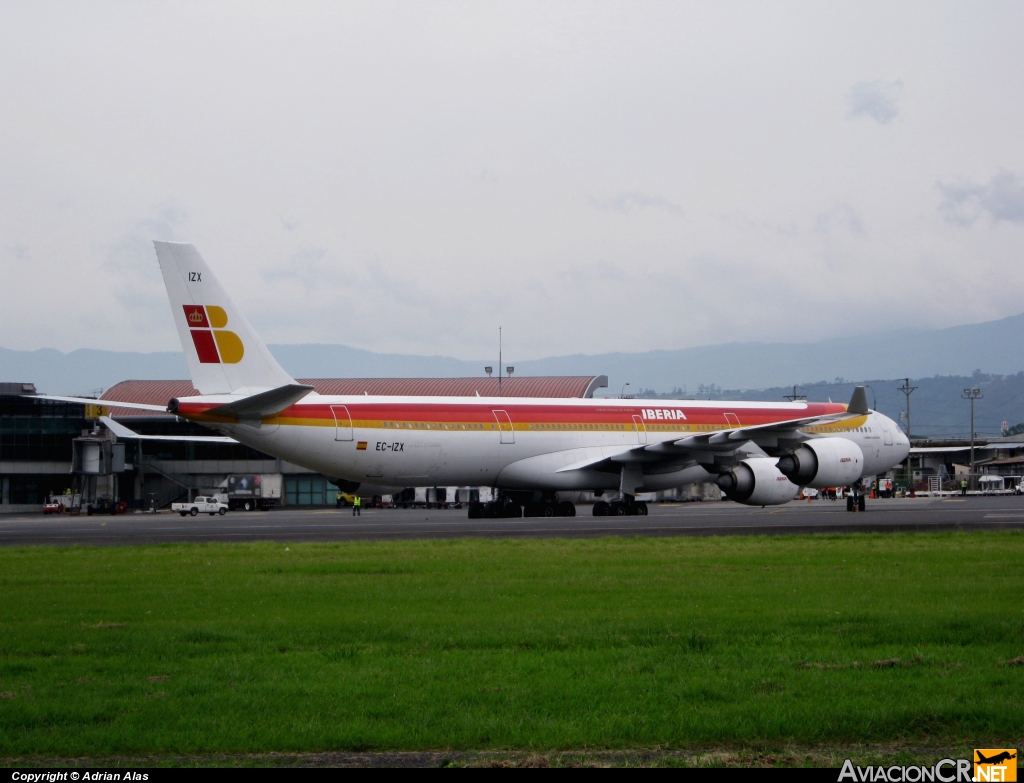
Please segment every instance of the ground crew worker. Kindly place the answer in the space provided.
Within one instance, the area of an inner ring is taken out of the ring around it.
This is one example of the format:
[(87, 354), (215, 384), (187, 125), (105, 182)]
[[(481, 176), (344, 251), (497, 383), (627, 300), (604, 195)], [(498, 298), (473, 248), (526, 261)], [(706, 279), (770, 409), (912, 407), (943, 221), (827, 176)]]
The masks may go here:
[(336, 495), (336, 508), (341, 508), (343, 504), (342, 503), (342, 494), (343, 493), (339, 492)]
[(357, 495), (353, 499), (353, 516), (357, 515), (361, 516), (361, 497)]
[(967, 493), (968, 483), (966, 479), (962, 479), (961, 484), (961, 495), (965, 497)]

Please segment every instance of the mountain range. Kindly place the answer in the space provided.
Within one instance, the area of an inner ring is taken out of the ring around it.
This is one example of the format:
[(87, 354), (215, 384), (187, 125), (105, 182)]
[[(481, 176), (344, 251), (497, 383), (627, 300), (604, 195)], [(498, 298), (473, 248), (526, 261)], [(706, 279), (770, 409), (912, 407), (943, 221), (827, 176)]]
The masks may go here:
[[(736, 342), (679, 349), (629, 353), (579, 354), (522, 361), (507, 359), (518, 375), (609, 375), (609, 387), (598, 396), (616, 396), (622, 392), (645, 396), (672, 394), (680, 397), (729, 395), (755, 398), (769, 393), (775, 399), (783, 386), (801, 385), (841, 400), (850, 381), (868, 379), (947, 377), (952, 388), (982, 377), (987, 384), (1008, 376), (1007, 399), (1013, 396), (1014, 375), (1024, 368), (1024, 313), (994, 321), (928, 330), (890, 332), (873, 336), (840, 337), (805, 343)], [(187, 378), (184, 354), (173, 352), (142, 353), (81, 349), (65, 353), (52, 349), (25, 351), (0, 348), (0, 381), (33, 382), (41, 392), (55, 394), (95, 394), (121, 380)], [(496, 359), (463, 360), (450, 357), (379, 353), (342, 345), (290, 344), (268, 346), (285, 369), (295, 377), (446, 377), (483, 375), (484, 365), (498, 366)], [(957, 428), (961, 413), (954, 413), (941, 429)], [(1014, 419), (1016, 406), (1009, 403), (1004, 413)], [(994, 420), (985, 426), (990, 430), (997, 426)], [(896, 393), (893, 404), (904, 396)]]

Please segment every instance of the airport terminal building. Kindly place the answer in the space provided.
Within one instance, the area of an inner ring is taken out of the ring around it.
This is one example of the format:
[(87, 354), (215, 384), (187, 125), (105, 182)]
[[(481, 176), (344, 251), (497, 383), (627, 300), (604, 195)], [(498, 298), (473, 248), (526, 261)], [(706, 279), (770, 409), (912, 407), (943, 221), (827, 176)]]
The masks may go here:
[[(304, 506), (333, 505), (337, 490), (326, 477), (239, 444), (162, 441), (119, 440), (98, 422), (99, 415), (108, 415), (142, 435), (212, 435), (210, 430), (170, 415), (123, 408), (104, 410), (94, 406), (26, 397), (36, 392), (33, 383), (4, 383), (0, 385), (0, 512), (40, 510), (46, 497), (70, 489), (81, 491), (86, 501), (101, 497), (119, 498), (135, 508), (160, 508), (177, 501), (212, 492), (233, 477), (265, 477), (268, 485), (280, 486), (281, 504)], [(499, 396), (498, 378), (374, 379), (299, 379), (299, 383), (312, 384), (318, 393), (337, 395), (453, 396)], [(507, 377), (501, 380), (501, 397), (585, 398), (607, 385), (607, 376)], [(198, 395), (189, 380), (168, 381), (122, 381), (103, 394), (105, 400), (164, 405), (171, 399)]]

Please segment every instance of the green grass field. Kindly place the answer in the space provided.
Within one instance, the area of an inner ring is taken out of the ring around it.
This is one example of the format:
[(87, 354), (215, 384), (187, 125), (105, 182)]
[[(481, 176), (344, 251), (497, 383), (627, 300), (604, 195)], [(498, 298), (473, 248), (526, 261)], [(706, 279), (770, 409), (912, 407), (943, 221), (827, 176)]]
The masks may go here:
[(1024, 653), (1024, 534), (1008, 533), (500, 541), (476, 540), (325, 544), (187, 545), (103, 548), (0, 549), (0, 757), (297, 752), (332, 750), (679, 748), (784, 743), (967, 743), (989, 739), (989, 748), (1024, 736), (1024, 666), (1012, 662)]

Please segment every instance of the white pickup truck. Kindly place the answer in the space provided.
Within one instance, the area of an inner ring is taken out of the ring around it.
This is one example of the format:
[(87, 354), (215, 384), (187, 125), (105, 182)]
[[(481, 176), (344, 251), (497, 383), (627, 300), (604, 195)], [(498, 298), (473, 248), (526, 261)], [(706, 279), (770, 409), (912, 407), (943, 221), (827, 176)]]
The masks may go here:
[(179, 513), (183, 517), (187, 515), (195, 516), (201, 513), (208, 513), (212, 516), (218, 514), (223, 515), (227, 513), (228, 509), (228, 505), (220, 501), (217, 497), (211, 496), (208, 497), (200, 496), (190, 502), (184, 503), (172, 503), (171, 510)]

